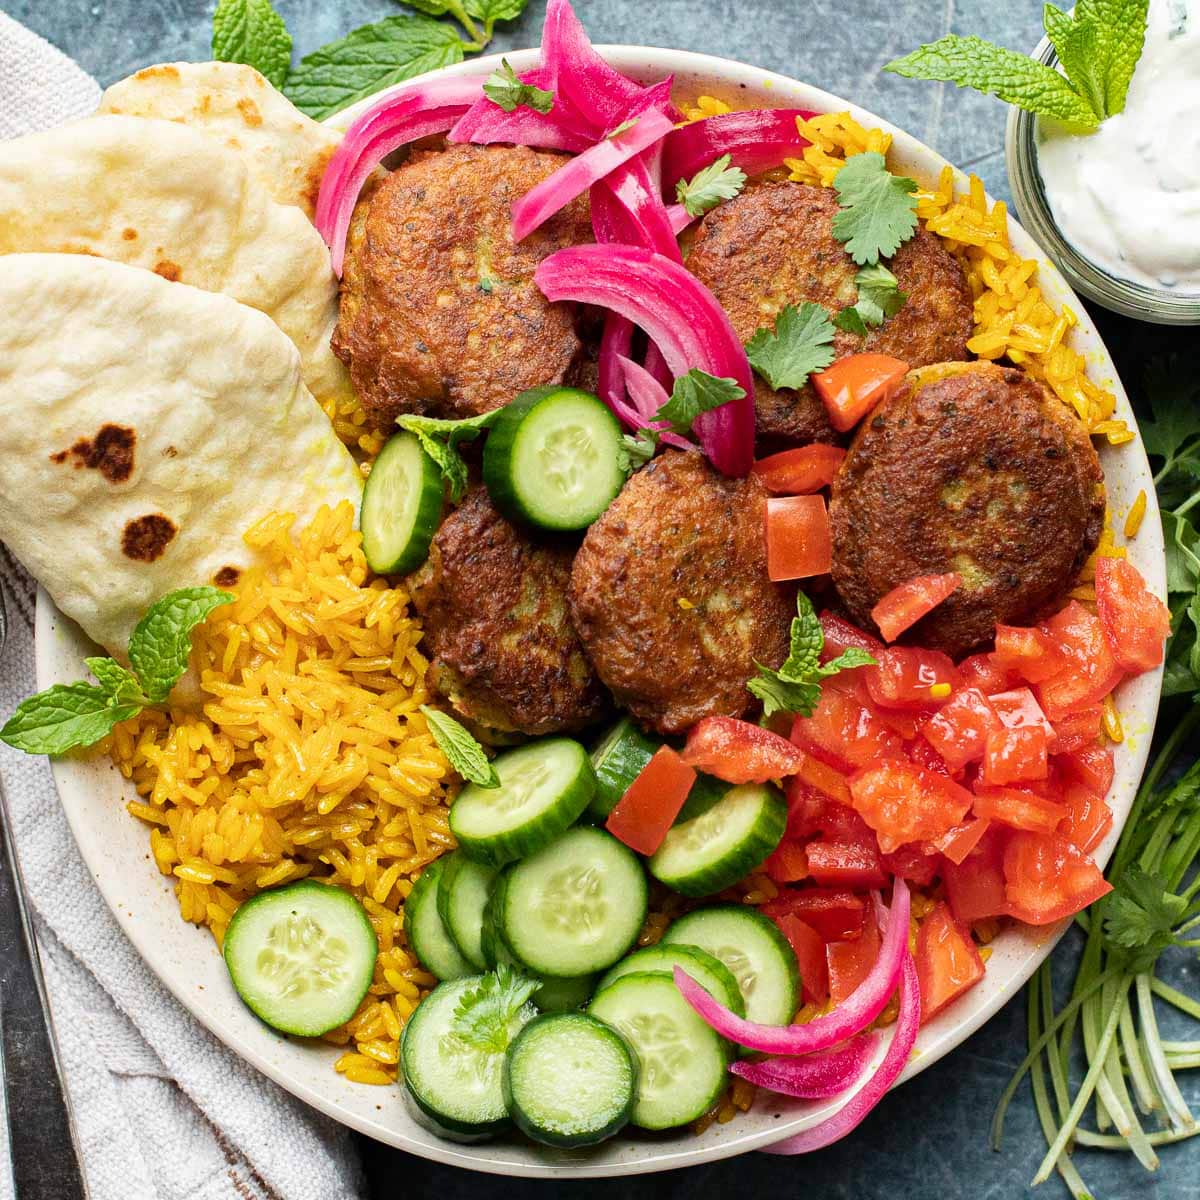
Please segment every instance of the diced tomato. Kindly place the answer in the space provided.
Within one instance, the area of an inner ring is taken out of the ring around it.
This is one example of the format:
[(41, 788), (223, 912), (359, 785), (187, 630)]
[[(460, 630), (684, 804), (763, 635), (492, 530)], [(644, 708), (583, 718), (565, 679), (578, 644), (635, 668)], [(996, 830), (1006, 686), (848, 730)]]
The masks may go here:
[(955, 865), (960, 865), (975, 848), (990, 826), (990, 822), (986, 819), (972, 817), (953, 827), (940, 837), (927, 844), (930, 848), (939, 852)]
[(926, 712), (915, 710), (889, 709), (876, 705), (871, 698), (868, 690), (863, 686), (861, 696), (882, 723), (902, 738), (908, 744), (918, 738), (920, 727), (926, 717)]
[(1012, 833), (991, 824), (974, 849), (959, 865), (948, 859), (943, 863), (942, 878), (951, 910), (957, 919), (968, 924), (988, 917), (1008, 915), (1009, 910), (1003, 866), (1005, 844)]
[(938, 854), (929, 852), (929, 842), (919, 843), (914, 842), (900, 846), (896, 850), (882, 856), (884, 870), (891, 876), (903, 878), (917, 887), (926, 887), (931, 884), (937, 872), (939, 865)]
[(980, 653), (965, 658), (957, 666), (959, 686), (963, 688), (974, 687), (986, 695), (1002, 692), (1012, 687), (1016, 680), (1013, 673), (1004, 668), (994, 661), (992, 654)]
[(877, 834), (881, 851), (888, 853), (907, 842), (938, 837), (963, 819), (974, 800), (970, 793), (950, 779), (903, 761), (884, 761), (867, 766), (850, 778), (850, 788), (855, 809)]
[(789, 888), (781, 890), (778, 896), (762, 905), (762, 912), (771, 917), (788, 913), (799, 918), (819, 933), (825, 941), (855, 939), (862, 933), (867, 911), (867, 899), (851, 891), (808, 886), (801, 888)]
[(806, 849), (809, 876), (817, 885), (863, 891), (883, 887), (887, 880), (879, 853), (875, 846), (865, 841), (821, 838), (808, 843)]
[(899, 387), (908, 371), (908, 364), (883, 354), (861, 353), (839, 359), (828, 368), (812, 376), (813, 386), (826, 408), (830, 422), (839, 433), (848, 431)]
[(952, 914), (946, 904), (940, 902), (919, 924), (915, 960), (921, 996), (921, 1023), (925, 1023), (984, 977), (985, 967), (977, 948), (968, 931)]
[(1064, 668), (1051, 678), (1038, 686), (1042, 708), (1052, 722), (1068, 714), (1100, 702), (1119, 682), (1123, 672), (1113, 655), (1098, 618), (1076, 601), (1071, 601), (1066, 607), (1047, 621), (1042, 627), (1066, 662)]
[(1162, 664), (1165, 641), (1171, 630), (1171, 617), (1168, 607), (1146, 587), (1143, 577), (1127, 559), (1102, 557), (1097, 560), (1095, 577), (1096, 601), (1099, 620), (1115, 660), (1123, 670), (1135, 675)]
[(828, 574), (831, 568), (832, 540), (830, 522), (824, 498), (818, 495), (774, 497), (767, 500), (766, 529), (768, 575), (772, 581), (785, 581)]
[(765, 861), (764, 868), (769, 878), (776, 883), (784, 884), (797, 882), (806, 878), (809, 874), (804, 842), (785, 837)]
[(1061, 835), (1020, 832), (1013, 834), (1005, 850), (1003, 864), (1007, 899), (1011, 915), (1030, 924), (1038, 925), (1049, 924), (1078, 912), (1112, 890), (1096, 865)]
[(847, 776), (819, 759), (802, 751), (797, 751), (803, 757), (795, 776), (811, 787), (841, 804), (849, 806), (851, 802)]
[(826, 946), (826, 957), (830, 999), (836, 1005), (848, 998), (864, 980), (874, 965), (880, 951), (881, 939), (873, 912), (867, 912), (861, 935), (855, 940), (831, 942)]
[(702, 719), (690, 730), (681, 757), (690, 766), (731, 784), (761, 783), (795, 774), (799, 770), (804, 755), (788, 739), (747, 721), (725, 716), (715, 716)]
[(1069, 813), (1057, 830), (1081, 852), (1089, 855), (1104, 839), (1113, 825), (1113, 814), (1106, 800), (1093, 794), (1090, 790), (1077, 783), (1071, 783), (1065, 789), (1064, 800)]
[(885, 641), (891, 642), (939, 605), (961, 585), (961, 578), (956, 572), (941, 574), (920, 575), (900, 584), (885, 594), (871, 610), (871, 617), (879, 629)]
[(1040, 727), (1049, 739), (1053, 735), (1054, 731), (1032, 691), (1026, 687), (990, 695), (988, 699), (999, 719), (1006, 728), (1015, 729), (1027, 727)]
[(806, 839), (818, 834), (845, 841), (865, 841), (877, 846), (872, 832), (855, 810), (824, 795), (794, 776), (786, 785), (788, 816), (786, 836), (799, 839)]
[(876, 667), (864, 668), (862, 673), (872, 700), (881, 707), (911, 710), (926, 710), (938, 707), (946, 697), (930, 690), (944, 691), (946, 685), (952, 689), (956, 681), (955, 666), (949, 656), (937, 651), (911, 647), (891, 646), (879, 652)]
[(1052, 801), (1026, 789), (1011, 787), (977, 787), (973, 810), (977, 817), (998, 822), (1017, 829), (1039, 832), (1053, 832), (1068, 814), (1067, 806)]
[(837, 615), (827, 611), (819, 616), (824, 636), (824, 645), (821, 655), (823, 663), (839, 656), (848, 648), (855, 647), (865, 650), (873, 656), (883, 649), (883, 644), (878, 640)]
[(991, 731), (987, 736), (982, 777), (986, 784), (996, 786), (1046, 778), (1048, 772), (1047, 733), (1037, 725)]
[(835, 676), (822, 685), (819, 703), (810, 717), (797, 717), (793, 724), (791, 738), (796, 745), (831, 766), (846, 773), (880, 757), (904, 757), (903, 740), (884, 725), (877, 715), (859, 698), (853, 686)]
[(1055, 762), (1066, 783), (1078, 782), (1098, 796), (1106, 796), (1112, 784), (1114, 773), (1113, 755), (1109, 748), (1095, 743), (1073, 752), (1055, 756)]
[(996, 664), (1005, 670), (1017, 673), (1027, 681), (1037, 683), (1048, 679), (1064, 666), (1064, 661), (1045, 632), (1037, 628), (997, 625), (995, 637), (995, 650), (992, 657)]
[(638, 853), (649, 855), (656, 851), (671, 827), (696, 779), (696, 771), (684, 762), (674, 749), (664, 745), (658, 749), (611, 811), (606, 821), (606, 827), (612, 835)]
[[(909, 758), (917, 765), (941, 775), (950, 776), (952, 773), (947, 763), (931, 744), (918, 735), (906, 745)], [(918, 727), (917, 733), (923, 728), (923, 724)]]
[(956, 692), (921, 728), (922, 735), (937, 752), (952, 771), (958, 770), (969, 762), (982, 759), (988, 733), (1002, 728), (1001, 720), (987, 697), (978, 688), (965, 688)]
[(1053, 724), (1054, 735), (1051, 739), (1049, 750), (1052, 755), (1069, 753), (1097, 743), (1101, 732), (1103, 717), (1103, 707), (1097, 704), (1083, 708), (1062, 717)]
[(846, 453), (843, 448), (825, 443), (815, 443), (771, 455), (755, 462), (751, 470), (769, 491), (776, 494), (793, 495), (811, 494), (830, 485)]
[(788, 940), (796, 954), (805, 1002), (822, 1005), (829, 996), (829, 978), (826, 959), (826, 945), (820, 934), (808, 924), (793, 915), (787, 914), (774, 918), (776, 924)]

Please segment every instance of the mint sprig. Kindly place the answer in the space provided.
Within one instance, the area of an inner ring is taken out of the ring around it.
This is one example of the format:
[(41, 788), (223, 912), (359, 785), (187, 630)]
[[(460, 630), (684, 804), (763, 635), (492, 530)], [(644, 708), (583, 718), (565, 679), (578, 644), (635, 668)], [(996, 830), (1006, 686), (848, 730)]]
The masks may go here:
[(500, 782), (497, 772), (480, 744), (462, 724), (449, 715), (427, 705), (421, 705), (420, 710), (425, 717), (432, 737), (454, 770), (467, 781), (489, 790), (499, 788)]
[(416, 435), (423, 449), (438, 467), (449, 488), (451, 502), (459, 503), (468, 486), (468, 472), (466, 464), (457, 448), (461, 443), (472, 441), (496, 422), (502, 410), (496, 409), (473, 417), (455, 420), (435, 418), (414, 414), (403, 414), (396, 419), (400, 427)]
[(276, 87), (283, 87), (291, 62), (292, 40), (282, 16), (272, 7), (271, 0), (219, 0), (213, 15), (212, 52), (215, 60), (247, 64), (255, 68)]

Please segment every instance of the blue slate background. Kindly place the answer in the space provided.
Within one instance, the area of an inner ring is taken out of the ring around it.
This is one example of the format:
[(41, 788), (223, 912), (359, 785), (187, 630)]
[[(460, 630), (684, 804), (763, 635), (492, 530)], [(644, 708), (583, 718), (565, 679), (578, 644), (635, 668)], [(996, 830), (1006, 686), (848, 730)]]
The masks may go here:
[[(1045, 1149), (1026, 1085), (1010, 1112), (1004, 1150), (993, 1155), (986, 1143), (994, 1100), (1025, 1052), (1024, 1001), (1018, 999), (962, 1047), (888, 1099), (850, 1139), (813, 1157), (787, 1160), (757, 1155), (669, 1174), (614, 1181), (550, 1183), (495, 1179), (412, 1159), (364, 1140), (362, 1148), (375, 1195), (475, 1200), (503, 1194), (514, 1200), (548, 1200), (569, 1191), (580, 1200), (670, 1200), (703, 1197), (810, 1194), (823, 1200), (1004, 1200), (1023, 1195)], [(980, 173), (993, 195), (1009, 197), (1003, 162), (1004, 105), (985, 97), (884, 75), (878, 68), (894, 56), (949, 32), (976, 33), (1017, 49), (1030, 50), (1040, 37), (1040, 0), (637, 0), (576, 0), (594, 41), (673, 46), (739, 59), (813, 82), (887, 116), (960, 166)], [(207, 58), (212, 3), (201, 0), (3, 0), (8, 12), (68, 52), (105, 85), (151, 62)], [(1200, 1200), (1200, 1142), (1166, 1149), (1158, 1176), (1146, 1175), (1129, 1156), (1088, 1153), (1076, 1156), (1085, 1178), (1101, 1200)], [(1195, 335), (1146, 326), (1104, 313), (1095, 313), (1126, 385), (1138, 402), (1146, 362), (1171, 350), (1192, 356), (1183, 369), (1200, 366)], [(392, 0), (277, 0), (302, 55), (368, 21), (403, 10)], [(524, 16), (497, 33), (496, 50), (537, 44), (545, 0), (532, 0)], [(1171, 981), (1193, 995), (1200, 993), (1200, 974), (1194, 957), (1172, 962)], [(1061, 991), (1069, 987), (1076, 940), (1070, 936), (1055, 956)], [(1195, 1033), (1168, 1021), (1164, 1036), (1195, 1038)], [(1050, 1198), (1067, 1194), (1054, 1178), (1039, 1193)], [(1189, 1097), (1200, 1102), (1200, 1081), (1193, 1072)]]

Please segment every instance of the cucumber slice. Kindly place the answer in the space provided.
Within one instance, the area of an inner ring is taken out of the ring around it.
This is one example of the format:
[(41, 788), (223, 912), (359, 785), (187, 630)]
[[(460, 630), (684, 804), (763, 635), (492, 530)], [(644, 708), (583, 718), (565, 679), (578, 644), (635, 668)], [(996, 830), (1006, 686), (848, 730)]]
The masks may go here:
[(536, 1014), (531, 1005), (524, 1005), (508, 1024), (508, 1040), (503, 1046), (484, 1048), (464, 1041), (453, 1033), (455, 1013), (464, 994), (482, 983), (478, 975), (440, 984), (419, 1004), (401, 1033), (400, 1063), (407, 1091), (420, 1110), (441, 1129), (456, 1137), (478, 1139), (504, 1128), (508, 1123), (503, 1084), (503, 1065), (509, 1043)]
[(616, 418), (595, 395), (568, 387), (550, 386), (527, 390), (505, 408), (490, 431), (483, 455), (483, 481), (497, 508), (513, 521), (528, 523), (544, 529), (566, 531), (586, 528), (602, 514), (624, 485), (625, 475), (619, 464), (622, 430)]
[(541, 851), (507, 869), (495, 916), (500, 932), (515, 956), (538, 975), (572, 977), (606, 969), (626, 953), (642, 928), (647, 908), (647, 882), (640, 861), (630, 850), (606, 832), (591, 827), (575, 827)]
[(703, 815), (716, 805), (731, 789), (732, 785), (701, 772), (697, 772), (697, 777), (673, 825), (680, 825)]
[(632, 1114), (633, 1123), (645, 1129), (658, 1130), (686, 1124), (700, 1117), (713, 1106), (726, 1084), (727, 1048), (724, 1040), (689, 1007), (669, 974), (636, 972), (620, 978), (596, 994), (587, 1012), (619, 1030), (633, 1047), (639, 1062), (638, 1086)]
[(717, 893), (737, 882), (762, 863), (779, 843), (785, 830), (787, 815), (786, 804), (777, 790), (767, 785), (750, 784), (731, 788), (720, 800), (700, 816), (673, 827), (647, 864), (651, 873), (670, 888), (686, 896), (700, 897)]
[(584, 746), (570, 738), (545, 738), (500, 755), (492, 762), (500, 781), (499, 788), (487, 789), (468, 782), (453, 803), (449, 819), (450, 827), (465, 854), (495, 868), (529, 855), (549, 844), (573, 824), (590, 802), (595, 790), (595, 775)]
[(484, 912), (496, 875), (493, 869), (473, 861), (460, 851), (456, 851), (443, 860), (446, 864), (438, 889), (437, 899), (438, 911), (442, 921), (462, 956), (478, 971), (488, 967), (483, 951), (482, 934)]
[(579, 1009), (586, 1005), (596, 990), (596, 974), (563, 978), (557, 977), (544, 977), (540, 986), (531, 999), (542, 1012), (567, 1012)]
[(415, 434), (404, 430), (392, 436), (379, 453), (364, 486), (360, 517), (363, 550), (368, 566), (378, 574), (406, 574), (415, 570), (425, 562), (440, 520), (443, 501), (443, 484), (440, 470), (421, 446)]
[(799, 974), (796, 956), (789, 943), (774, 923), (755, 909), (737, 905), (718, 905), (693, 911), (676, 920), (667, 930), (660, 945), (679, 944), (700, 947), (721, 961), (736, 979), (745, 1001), (745, 1017), (754, 1022), (773, 1025), (788, 1024), (793, 1020), (799, 1003)]
[(262, 892), (241, 905), (229, 921), (222, 952), (234, 986), (245, 1004), (268, 1025), (285, 1033), (308, 1037), (319, 1036), (345, 1023), (353, 1016), (372, 982), (378, 948), (375, 933), (363, 905), (346, 891), (312, 881), (303, 881)]
[(664, 972), (671, 975), (675, 966), (680, 966), (716, 999), (740, 1016), (745, 1016), (745, 1004), (738, 982), (730, 970), (712, 954), (696, 946), (661, 943), (635, 951), (612, 967), (600, 980), (595, 991), (600, 992), (620, 977), (637, 972)]
[(522, 1029), (509, 1047), (504, 1070), (504, 1092), (510, 1114), (517, 1126), (531, 1138), (546, 1145), (577, 1148), (596, 1144), (616, 1134), (628, 1122), (634, 1103), (638, 1069), (626, 1039), (612, 1027), (584, 1013), (556, 1013), (537, 1017)]
[(445, 859), (438, 859), (426, 866), (415, 883), (404, 904), (404, 926), (410, 946), (423, 966), (441, 981), (459, 978), (473, 973), (473, 968), (458, 949), (441, 918), (438, 908), (438, 895), (445, 866)]

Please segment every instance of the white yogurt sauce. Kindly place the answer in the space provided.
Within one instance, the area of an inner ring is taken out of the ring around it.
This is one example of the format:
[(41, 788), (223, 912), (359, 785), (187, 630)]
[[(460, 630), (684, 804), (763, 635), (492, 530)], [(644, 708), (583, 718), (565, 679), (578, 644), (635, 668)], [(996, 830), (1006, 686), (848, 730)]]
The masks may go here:
[(1038, 162), (1047, 197), (1059, 230), (1083, 255), (1114, 276), (1183, 294), (1200, 293), (1200, 0), (1151, 0), (1145, 46), (1130, 85), (1124, 111), (1110, 118), (1091, 134), (1072, 134), (1048, 121), (1039, 122)]

